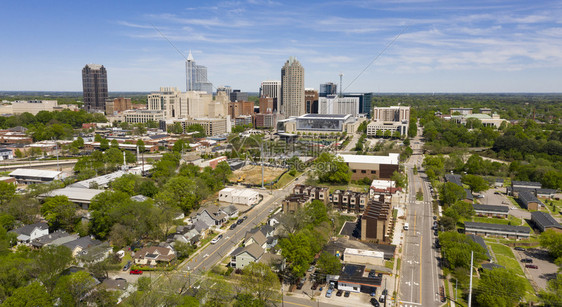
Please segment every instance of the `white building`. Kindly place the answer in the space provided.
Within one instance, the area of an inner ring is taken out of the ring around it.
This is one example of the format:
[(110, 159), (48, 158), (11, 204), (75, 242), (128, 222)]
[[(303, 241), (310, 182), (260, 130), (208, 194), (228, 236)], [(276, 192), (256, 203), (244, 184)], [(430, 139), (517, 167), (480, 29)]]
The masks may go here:
[(0, 148), (0, 160), (9, 160), (14, 158), (13, 154), (13, 150), (11, 149), (4, 148)]
[(359, 97), (339, 97), (336, 95), (329, 95), (326, 97), (319, 97), (319, 101), (318, 114), (350, 114), (355, 117), (359, 114)]
[(57, 106), (57, 100), (31, 100), (29, 101), (14, 101), (4, 102), (0, 107), (0, 114), (21, 114), (26, 112), (30, 113), (34, 115), (41, 111), (47, 111), (52, 112)]
[(250, 206), (258, 203), (260, 198), (259, 193), (254, 191), (250, 189), (245, 189), (223, 188), (219, 193), (219, 201), (234, 204), (240, 204)]
[(343, 255), (343, 259), (344, 263), (360, 264), (371, 265), (377, 265), (384, 266), (384, 253), (379, 251), (367, 250), (356, 249), (350, 248), (345, 248)]
[(409, 121), (410, 113), (410, 106), (392, 106), (390, 107), (373, 107), (373, 120), (377, 121), (390, 122), (396, 122)]
[(128, 123), (134, 123), (132, 124), (141, 123), (154, 122), (158, 122), (164, 118), (164, 113), (159, 110), (128, 110), (123, 112), (124, 121)]
[(67, 176), (63, 172), (59, 171), (55, 171), (36, 169), (28, 169), (18, 168), (9, 174), (9, 176), (15, 178), (18, 183), (23, 184), (45, 183), (50, 182), (56, 180), (62, 180)]
[(15, 229), (11, 231), (17, 234), (17, 239), (18, 243), (29, 243), (33, 240), (48, 235), (49, 233), (48, 225), (43, 222), (28, 225)]
[(367, 126), (367, 136), (374, 137), (378, 136), (383, 137), (386, 131), (390, 131), (391, 135), (394, 135), (395, 131), (399, 132), (401, 136), (406, 136), (408, 132), (409, 125), (408, 121), (397, 122), (387, 121), (371, 121)]

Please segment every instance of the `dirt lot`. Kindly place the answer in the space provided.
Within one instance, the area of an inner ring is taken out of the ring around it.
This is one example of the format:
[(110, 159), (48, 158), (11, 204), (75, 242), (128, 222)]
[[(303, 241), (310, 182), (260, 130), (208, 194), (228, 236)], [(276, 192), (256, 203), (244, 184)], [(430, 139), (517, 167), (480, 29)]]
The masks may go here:
[[(241, 176), (245, 176), (243, 181), (240, 183), (256, 184), (256, 185), (261, 183), (261, 166), (251, 165), (246, 165), (240, 169), (233, 172), (229, 179), (232, 182), (237, 182), (237, 179), (241, 177)], [(264, 166), (264, 178), (266, 182), (270, 182), (276, 178), (286, 170), (284, 169)]]

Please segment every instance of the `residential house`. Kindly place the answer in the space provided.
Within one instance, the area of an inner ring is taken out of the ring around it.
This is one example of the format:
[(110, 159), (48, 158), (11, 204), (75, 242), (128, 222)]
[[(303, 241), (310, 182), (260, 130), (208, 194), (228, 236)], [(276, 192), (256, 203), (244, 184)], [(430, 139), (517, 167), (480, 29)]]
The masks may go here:
[(244, 245), (248, 246), (248, 245), (252, 244), (256, 244), (262, 248), (266, 248), (267, 239), (263, 232), (262, 232), (260, 228), (255, 228), (245, 233)]
[(216, 206), (207, 206), (209, 207), (200, 208), (196, 215), (196, 219), (202, 221), (209, 226), (212, 227), (220, 226), (227, 221), (227, 215)]
[(242, 269), (248, 265), (253, 262), (258, 262), (263, 255), (264, 255), (265, 251), (262, 247), (257, 244), (250, 244), (243, 247), (239, 247), (231, 253), (231, 266), (237, 269)]
[(545, 212), (539, 211), (533, 211), (535, 212), (531, 212), (531, 220), (539, 231), (543, 232), (549, 229), (551, 229), (559, 233), (562, 233), (562, 225), (557, 221), (549, 214)]
[(234, 218), (238, 217), (239, 211), (234, 205), (227, 205), (229, 206), (221, 207), (220, 210), (221, 211), (226, 214), (227, 218)]
[(327, 187), (323, 187), (307, 186), (301, 184), (297, 184), (293, 189), (292, 194), (295, 195), (303, 194), (309, 197), (310, 201), (315, 200), (319, 200), (325, 203), (326, 205), (329, 201), (329, 190)]
[(63, 230), (58, 230), (47, 235), (43, 236), (31, 241), (31, 245), (36, 248), (41, 248), (45, 246), (58, 246), (68, 242), (73, 241), (80, 237), (76, 234), (69, 234)]
[(74, 258), (78, 254), (90, 248), (101, 244), (102, 242), (98, 240), (96, 240), (88, 236), (84, 236), (75, 240), (60, 244), (67, 247), (72, 251), (72, 255)]
[(17, 238), (18, 244), (23, 243), (29, 243), (34, 240), (49, 234), (49, 229), (47, 223), (41, 222), (39, 223), (31, 224), (15, 229), (11, 231), (17, 234)]
[(294, 194), (286, 197), (282, 202), (282, 211), (285, 213), (294, 213), (299, 210), (303, 208), (309, 201), (309, 197), (307, 195), (303, 194)]
[(104, 279), (100, 286), (102, 288), (109, 291), (126, 291), (128, 284), (125, 278), (119, 278), (115, 279), (107, 278), (108, 279)]
[(135, 253), (133, 257), (135, 264), (155, 266), (159, 263), (169, 263), (176, 258), (176, 254), (174, 250), (170, 248), (166, 247), (154, 246), (149, 247), (145, 247)]

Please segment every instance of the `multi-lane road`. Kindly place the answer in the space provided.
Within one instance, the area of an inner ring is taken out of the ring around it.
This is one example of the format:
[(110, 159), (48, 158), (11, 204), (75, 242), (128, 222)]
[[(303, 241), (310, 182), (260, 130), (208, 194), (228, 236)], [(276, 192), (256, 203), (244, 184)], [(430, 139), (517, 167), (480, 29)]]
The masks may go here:
[[(427, 180), (423, 173), (414, 174), (412, 167), (416, 166), (419, 170), (423, 161), (421, 151), (422, 145), (421, 138), (417, 137), (412, 140), (411, 146), (415, 153), (405, 165), (409, 181), (408, 189), (409, 195), (407, 210), (407, 221), (409, 225), (409, 230), (405, 231), (403, 246), (400, 277), (399, 298), (400, 306), (440, 306), (439, 289), (441, 285), (439, 269), (437, 259), (438, 254), (434, 247), (435, 237), (431, 228), (433, 224), (432, 199)], [(416, 200), (416, 195), (420, 190), (423, 194), (423, 200)]]

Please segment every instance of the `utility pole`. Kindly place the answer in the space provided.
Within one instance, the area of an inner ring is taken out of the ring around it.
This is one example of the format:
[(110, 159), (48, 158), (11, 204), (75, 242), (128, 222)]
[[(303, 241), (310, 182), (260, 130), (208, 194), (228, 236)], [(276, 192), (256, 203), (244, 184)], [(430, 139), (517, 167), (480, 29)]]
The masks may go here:
[(469, 291), (468, 303), (468, 307), (471, 307), (472, 297), (472, 280), (473, 262), (473, 251), (471, 251), (471, 257), (470, 274)]
[(455, 303), (458, 299), (458, 279), (456, 279), (455, 290)]

